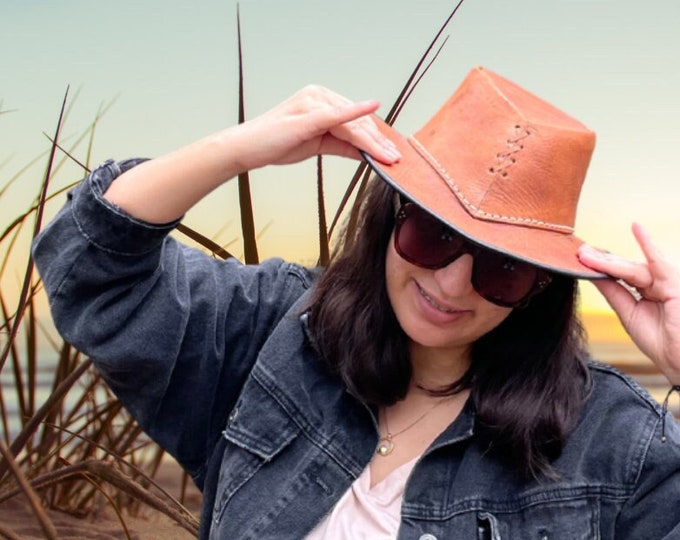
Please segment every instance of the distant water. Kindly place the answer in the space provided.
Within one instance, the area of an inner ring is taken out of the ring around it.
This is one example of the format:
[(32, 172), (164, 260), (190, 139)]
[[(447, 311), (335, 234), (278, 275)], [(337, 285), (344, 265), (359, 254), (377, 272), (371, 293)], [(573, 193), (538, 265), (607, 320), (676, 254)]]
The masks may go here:
[[(21, 428), (19, 405), (12, 362), (8, 360), (0, 374), (0, 384), (2, 388), (3, 398), (8, 417), (9, 429), (11, 436), (15, 436)], [(41, 356), (38, 360), (38, 367), (36, 375), (35, 409), (40, 408), (45, 402), (52, 392), (56, 367), (58, 363), (58, 358), (56, 354)], [(65, 399), (67, 408), (76, 404), (80, 396), (78, 389), (79, 382), (77, 382)], [(23, 384), (27, 385), (27, 376), (24, 368), (22, 372)], [(24, 398), (29, 398), (24, 390)]]
[[(629, 372), (634, 379), (649, 392), (652, 397), (659, 403), (663, 403), (670, 389), (670, 383), (649, 358), (642, 354), (632, 342), (620, 342), (596, 342), (591, 344), (590, 351), (594, 360), (612, 365), (625, 372)], [(669, 401), (669, 409), (674, 413), (676, 417), (680, 418), (680, 397), (674, 395)]]
[(647, 357), (643, 355), (635, 345), (631, 342), (605, 342), (601, 341), (599, 342), (591, 342), (589, 348), (594, 360), (606, 363), (615, 363), (613, 364), (626, 363), (634, 364), (641, 363), (647, 363), (651, 362)]

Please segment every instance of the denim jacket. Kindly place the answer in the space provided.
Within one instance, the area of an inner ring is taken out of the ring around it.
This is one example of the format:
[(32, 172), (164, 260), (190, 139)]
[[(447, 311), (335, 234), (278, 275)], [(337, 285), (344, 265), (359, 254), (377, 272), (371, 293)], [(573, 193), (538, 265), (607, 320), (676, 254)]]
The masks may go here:
[[(177, 459), (205, 493), (200, 537), (215, 539), (302, 539), (333, 507), (374, 456), (378, 438), (376, 412), (350, 396), (342, 382), (323, 367), (307, 333), (304, 303), (315, 274), (302, 267), (274, 259), (257, 266), (215, 260), (168, 237), (175, 223), (159, 226), (137, 221), (101, 198), (111, 181), (138, 161), (106, 162), (70, 193), (66, 205), (35, 241), (33, 254), (49, 297), (55, 324), (65, 339), (93, 358), (108, 384), (148, 434)], [(475, 412), (469, 404), (419, 459), (407, 481), (402, 507), (398, 539), (570, 540), (585, 539), (655, 540), (680, 538), (680, 428), (669, 415), (663, 443), (661, 408), (633, 381), (608, 366), (591, 363), (593, 388), (581, 417), (554, 466), (560, 478), (527, 481), (483, 451), (475, 440)]]

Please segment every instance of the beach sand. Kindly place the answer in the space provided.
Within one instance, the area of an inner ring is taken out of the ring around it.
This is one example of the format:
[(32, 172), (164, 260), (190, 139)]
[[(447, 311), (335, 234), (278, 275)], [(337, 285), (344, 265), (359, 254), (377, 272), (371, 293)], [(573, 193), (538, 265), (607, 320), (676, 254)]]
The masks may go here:
[[(58, 531), (58, 539), (73, 540), (115, 540), (127, 538), (120, 521), (112, 509), (105, 508), (101, 515), (82, 517), (77, 517), (55, 510), (47, 510), (47, 514)], [(170, 518), (152, 509), (143, 508), (137, 517), (123, 516), (131, 538), (138, 540), (189, 540), (196, 537)], [(20, 495), (0, 505), (0, 530), (7, 529), (23, 540), (44, 539), (45, 537), (36, 518), (23, 495)], [(179, 466), (168, 459), (161, 467), (155, 480), (174, 497), (179, 498), (182, 475)], [(190, 482), (184, 505), (197, 517), (200, 511), (201, 495), (197, 488)], [(0, 531), (0, 538), (6, 537)]]

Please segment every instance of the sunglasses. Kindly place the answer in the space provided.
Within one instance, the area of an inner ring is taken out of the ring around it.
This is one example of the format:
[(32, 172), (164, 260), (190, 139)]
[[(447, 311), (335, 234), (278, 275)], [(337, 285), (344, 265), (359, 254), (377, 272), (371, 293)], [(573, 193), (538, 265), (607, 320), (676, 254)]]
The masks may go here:
[(524, 307), (531, 297), (544, 289), (552, 280), (548, 272), (533, 265), (472, 243), (414, 203), (404, 202), (397, 211), (394, 236), (395, 249), (400, 256), (408, 262), (420, 267), (431, 269), (443, 268), (466, 253), (473, 256), (471, 283), (475, 291), (486, 300), (502, 307)]

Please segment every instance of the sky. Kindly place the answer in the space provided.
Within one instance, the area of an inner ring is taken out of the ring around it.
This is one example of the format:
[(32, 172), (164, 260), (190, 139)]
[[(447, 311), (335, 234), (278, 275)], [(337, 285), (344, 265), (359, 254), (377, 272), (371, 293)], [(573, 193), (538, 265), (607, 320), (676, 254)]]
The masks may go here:
[[(404, 134), (414, 133), (454, 90), (472, 66), (481, 65), (506, 76), (581, 120), (598, 134), (598, 143), (581, 197), (576, 234), (595, 245), (634, 259), (641, 257), (629, 229), (634, 220), (646, 226), (669, 257), (680, 263), (680, 176), (677, 163), (680, 138), (680, 1), (634, 2), (630, 0), (466, 0), (445, 32), (450, 38), (395, 125)], [(65, 145), (72, 144), (90, 125), (102, 105), (113, 103), (96, 127), (91, 164), (110, 158), (159, 155), (237, 122), (238, 63), (235, 1), (119, 0), (115, 3), (80, 0), (0, 0), (0, 112), (0, 159), (0, 187), (50, 145), (43, 132), (53, 133), (64, 92), (70, 84), (70, 112), (63, 134)], [(322, 84), (352, 99), (380, 99), (384, 116), (434, 34), (456, 4), (448, 0), (353, 0), (243, 0), (239, 3), (244, 56), (246, 117), (257, 116), (308, 83)], [(261, 231), (260, 254), (308, 262), (316, 260), (316, 168), (313, 160), (297, 166), (268, 168), (251, 172), (256, 228)], [(219, 189), (187, 215), (186, 223), (240, 253), (238, 205), (234, 181)], [(35, 195), (46, 158), (24, 173), (0, 201), (2, 229)], [(327, 208), (336, 208), (356, 164), (339, 158), (325, 158)], [(607, 307), (590, 284), (583, 287), (583, 307), (594, 311)], [(55, 189), (81, 177), (78, 167), (66, 164), (55, 180)], [(83, 143), (72, 152), (84, 161), (88, 149)]]

